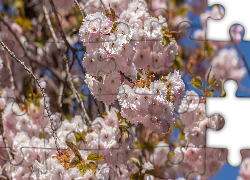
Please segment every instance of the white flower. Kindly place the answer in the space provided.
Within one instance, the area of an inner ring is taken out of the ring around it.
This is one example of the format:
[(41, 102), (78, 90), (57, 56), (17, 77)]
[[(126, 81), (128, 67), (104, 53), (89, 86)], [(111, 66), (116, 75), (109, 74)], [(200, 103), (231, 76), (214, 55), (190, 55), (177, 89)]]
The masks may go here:
[(153, 163), (152, 165), (150, 162), (145, 162), (142, 166), (143, 169), (149, 170), (154, 169)]
[(205, 119), (206, 117), (205, 108), (205, 104), (201, 103), (200, 103), (197, 108), (196, 108), (194, 112), (195, 114), (195, 120), (197, 120), (201, 121)]
[(98, 180), (97, 177), (95, 177), (94, 173), (92, 172), (94, 171), (88, 170), (84, 173), (83, 180)]
[(188, 91), (187, 90), (186, 95), (183, 100), (183, 104), (184, 103), (188, 104), (188, 108), (187, 111), (189, 112), (194, 111), (197, 107), (199, 103), (199, 97), (197, 93), (195, 91), (191, 90), (192, 91)]

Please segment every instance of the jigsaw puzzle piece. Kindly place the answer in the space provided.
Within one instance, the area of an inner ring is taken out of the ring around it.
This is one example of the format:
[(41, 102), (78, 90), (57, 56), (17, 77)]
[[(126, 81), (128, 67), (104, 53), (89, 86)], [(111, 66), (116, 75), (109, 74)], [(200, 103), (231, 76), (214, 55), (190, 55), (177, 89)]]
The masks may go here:
[[(215, 4), (220, 4), (225, 8), (225, 12), (226, 12), (222, 19), (218, 20), (219, 19), (215, 20), (208, 19), (207, 22), (208, 30), (206, 33), (206, 38), (210, 40), (231, 41), (231, 38), (229, 34), (229, 31), (232, 25), (237, 24), (235, 23), (242, 25), (246, 30), (249, 29), (250, 27), (247, 22), (245, 17), (248, 15), (247, 6), (244, 5), (245, 1), (241, 1), (237, 3), (233, 3), (235, 2), (231, 0), (230, 1), (216, 0), (208, 0), (208, 6), (211, 6)], [(245, 41), (249, 41), (250, 39), (249, 33), (246, 31), (245, 32), (243, 39)], [(233, 13), (237, 11), (236, 15)]]
[[(191, 19), (191, 21), (194, 26), (195, 27), (192, 35), (193, 39), (200, 41), (201, 40), (207, 40), (207, 44), (212, 48), (219, 49), (224, 48), (227, 46), (234, 46), (236, 41), (237, 43), (243, 38), (241, 38), (243, 34), (243, 28), (240, 23), (238, 26), (239, 23), (232, 23), (230, 28), (229, 26), (226, 34), (223, 34), (224, 37), (227, 33), (228, 35), (228, 40), (226, 40), (220, 39), (220, 31), (216, 31), (216, 34), (218, 38), (209, 38), (208, 39), (207, 34), (211, 32), (210, 30), (214, 31), (216, 29), (208, 27), (208, 22), (206, 21), (212, 21), (220, 19), (224, 19), (223, 17), (225, 14), (225, 9), (220, 4), (216, 4), (211, 7), (211, 8), (207, 7), (206, 9), (208, 10), (204, 10), (197, 13), (196, 10), (201, 10), (194, 7), (191, 11), (196, 19), (198, 14), (199, 15), (200, 23), (195, 23), (198, 21), (194, 19)], [(200, 1), (200, 5), (204, 6), (205, 8), (206, 0), (202, 1)]]
[[(191, 24), (189, 21), (183, 21), (175, 28), (178, 33), (176, 38), (178, 43), (183, 45), (183, 48), (180, 48), (178, 54), (175, 58), (174, 65), (179, 63), (183, 63), (181, 69), (183, 69), (182, 75), (185, 83), (185, 87), (189, 90), (193, 89), (195, 90), (189, 82), (194, 78), (198, 77), (198, 76), (202, 79), (204, 79), (207, 74), (207, 70), (205, 66), (204, 65), (207, 61), (207, 60), (211, 58), (211, 51), (210, 47), (205, 39), (194, 39), (193, 34), (196, 25)], [(203, 95), (200, 91), (196, 90), (199, 95)]]
[[(18, 178), (22, 177), (23, 178), (28, 178), (32, 170), (32, 165), (36, 160), (40, 162), (45, 161), (46, 157), (44, 149), (44, 140), (46, 140), (42, 138), (42, 129), (39, 124), (34, 121), (37, 119), (34, 119), (29, 115), (22, 111), (22, 108), (17, 105), (14, 98), (12, 103), (7, 101), (7, 105), (3, 112), (3, 116), (1, 118), (3, 122), (3, 126), (5, 130), (5, 132), (8, 131), (8, 133), (5, 133), (8, 140), (1, 144), (1, 148), (6, 149), (8, 153), (4, 152), (3, 151), (2, 158), (7, 154), (15, 154), (15, 156), (7, 155), (13, 158), (9, 159), (6, 165), (6, 170), (7, 174), (12, 172), (12, 177)], [(6, 158), (4, 158), (5, 162), (6, 164)], [(7, 149), (4, 146), (8, 146)]]
[[(196, 52), (194, 51), (192, 53), (197, 55), (193, 56), (188, 55), (189, 52), (185, 52), (180, 54), (186, 63), (185, 62), (186, 69), (184, 77), (184, 81), (187, 89), (190, 90), (195, 90), (200, 96), (204, 95), (204, 91), (203, 87), (206, 88), (207, 86), (211, 86), (210, 90), (215, 91), (215, 94), (222, 90), (222, 84), (226, 79), (230, 78), (234, 79), (238, 82), (240, 82), (246, 73), (246, 69), (243, 64), (244, 62), (246, 65), (246, 61), (243, 55), (238, 56), (237, 47), (234, 41), (231, 41), (231, 44), (222, 44), (225, 42), (207, 41), (204, 39), (196, 39), (192, 37), (197, 31), (194, 33), (194, 28), (195, 26), (187, 22), (183, 22), (179, 25), (185, 30), (185, 25), (188, 24), (191, 32), (189, 37), (192, 41), (187, 44), (194, 44), (196, 48)], [(182, 34), (180, 33), (179, 43), (185, 43), (182, 40)], [(193, 49), (192, 47), (186, 47), (187, 51), (189, 51)], [(230, 46), (230, 48), (225, 48), (226, 46)], [(236, 49), (231, 46), (235, 45)], [(190, 59), (185, 59), (186, 56)], [(205, 78), (205, 81), (200, 80)], [(215, 77), (216, 81), (213, 81)], [(210, 63), (210, 66), (207, 65)], [(191, 84), (189, 83), (191, 80)]]
[[(231, 166), (237, 166), (241, 164), (242, 158), (239, 154), (240, 149), (249, 149), (247, 145), (244, 141), (238, 141), (237, 137), (243, 137), (247, 134), (248, 130), (247, 126), (248, 121), (245, 120), (247, 116), (243, 112), (247, 112), (248, 99), (244, 98), (236, 97), (235, 94), (238, 87), (237, 83), (233, 80), (227, 80), (224, 84), (224, 88), (226, 91), (226, 97), (222, 98), (207, 98), (206, 103), (207, 109), (206, 107), (206, 112), (209, 116), (215, 113), (219, 113), (224, 117), (226, 122), (223, 128), (219, 131), (215, 133), (210, 130), (207, 131), (207, 147), (216, 147), (227, 148), (229, 149), (228, 162)], [(236, 113), (238, 114), (232, 113), (235, 111), (235, 107), (241, 107), (242, 113)], [(237, 132), (237, 136), (231, 132), (235, 129), (241, 129), (241, 131)], [(233, 142), (234, 146), (230, 146)], [(233, 106), (228, 106), (229, 103)], [(239, 122), (235, 123), (235, 121), (236, 120)], [(244, 125), (242, 128), (242, 123)], [(221, 108), (224, 107), (224, 110)]]
[(196, 161), (193, 165), (197, 168), (200, 169), (199, 165), (202, 161), (204, 164), (202, 164), (200, 172), (198, 171), (190, 171), (186, 177), (188, 178), (186, 179), (192, 179), (196, 178), (200, 180), (204, 180), (214, 178), (217, 173), (221, 170), (223, 166), (226, 162), (227, 153), (228, 153), (227, 149), (206, 148), (203, 148), (203, 150), (200, 150), (199, 147), (197, 152), (197, 149), (192, 148), (190, 152), (188, 157), (195, 158), (199, 153), (199, 151), (203, 153), (203, 154), (199, 156), (198, 165), (196, 165)]
[[(62, 149), (68, 146), (73, 150), (74, 154), (77, 155), (77, 150), (81, 155), (83, 159), (86, 159), (93, 154), (103, 157), (103, 162), (97, 162), (96, 167), (99, 171), (105, 171), (109, 172), (115, 169), (114, 173), (110, 174), (116, 176), (116, 167), (113, 165), (115, 164), (119, 166), (127, 161), (132, 155), (133, 151), (132, 146), (133, 132), (125, 126), (121, 127), (119, 124), (118, 115), (115, 113), (119, 111), (111, 107), (111, 110), (107, 112), (106, 116), (102, 118), (98, 116), (92, 123), (91, 127), (86, 126), (85, 122), (80, 116), (75, 116), (69, 123), (69, 120), (65, 119), (57, 130), (57, 135), (62, 138), (58, 139), (59, 144)], [(49, 143), (46, 144), (46, 148), (53, 148), (54, 150), (50, 152), (49, 157), (56, 152), (55, 143), (54, 145), (54, 140), (51, 136), (49, 140)], [(66, 142), (67, 140), (71, 141), (77, 149), (72, 149), (71, 145)], [(111, 133), (116, 133), (119, 135), (115, 136)], [(41, 172), (37, 176), (42, 176)], [(113, 137), (117, 137), (114, 140)], [(68, 171), (64, 175), (70, 172)], [(50, 171), (52, 169), (47, 169)]]
[[(143, 146), (143, 152), (145, 153), (145, 157), (149, 159), (154, 168), (156, 172), (157, 177), (164, 179), (177, 179), (176, 175), (182, 175), (186, 179), (193, 179), (205, 173), (206, 169), (206, 148), (202, 147), (195, 147), (194, 145), (190, 144), (186, 146), (180, 146), (173, 144), (169, 144), (164, 141), (164, 139), (169, 140), (171, 135), (171, 131), (165, 136), (160, 136), (156, 134), (151, 134), (151, 137), (148, 142), (144, 142), (148, 137), (143, 135), (141, 140), (138, 139), (141, 144), (135, 143), (135, 147)], [(135, 150), (136, 152), (136, 147)]]

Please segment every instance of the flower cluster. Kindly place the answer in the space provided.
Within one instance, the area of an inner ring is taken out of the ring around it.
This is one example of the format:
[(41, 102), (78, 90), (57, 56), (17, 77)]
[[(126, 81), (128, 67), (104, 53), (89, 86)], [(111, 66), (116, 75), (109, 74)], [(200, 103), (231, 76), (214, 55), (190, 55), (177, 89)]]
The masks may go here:
[[(170, 145), (162, 141), (160, 141), (155, 148), (154, 153), (150, 157), (150, 161), (155, 165), (153, 166), (157, 169), (158, 177), (161, 177), (165, 179), (170, 179), (168, 178), (175, 179), (177, 174), (182, 174), (184, 177), (202, 179), (208, 179), (208, 177), (213, 177), (220, 169), (221, 171), (222, 165), (226, 162), (227, 156), (227, 149), (219, 149), (199, 148), (190, 143), (187, 147), (176, 147), (174, 150), (174, 154), (170, 156)], [(201, 175), (193, 174), (189, 173), (193, 171), (198, 172), (206, 172)], [(172, 164), (172, 168), (165, 165), (167, 164)], [(174, 168), (174, 173), (172, 172)]]
[[(227, 149), (206, 148), (205, 137), (207, 128), (218, 130), (224, 126), (224, 119), (219, 114), (208, 118), (205, 112), (206, 97), (211, 97), (220, 90), (224, 80), (231, 77), (239, 82), (245, 74), (244, 64), (239, 59), (235, 50), (227, 47), (239, 42), (243, 34), (243, 27), (236, 25), (229, 29), (233, 42), (205, 41), (207, 16), (218, 19), (224, 15), (223, 9), (214, 5), (211, 10), (206, 11), (207, 4), (204, 0), (176, 1), (152, 0), (89, 0), (85, 1), (63, 0), (55, 0), (52, 7), (49, 0), (43, 2), (35, 1), (31, 4), (4, 2), (4, 8), (0, 10), (3, 17), (0, 22), (3, 38), (0, 46), (4, 48), (0, 53), (0, 106), (1, 110), (0, 123), (0, 179), (27, 180), (63, 179), (92, 180), (143, 180), (184, 180), (188, 179), (207, 180), (218, 172), (226, 162)], [(249, 165), (250, 150), (242, 150), (243, 161), (239, 174), (238, 180), (250, 180)], [(198, 29), (192, 35), (196, 40), (194, 45), (187, 43), (190, 28), (184, 27), (185, 21), (191, 22), (200, 17), (202, 29)], [(202, 98), (194, 91), (187, 90), (181, 77), (185, 77), (185, 81), (191, 78), (191, 84), (202, 93)], [(44, 92), (48, 106), (45, 110), (43, 95), (38, 92)], [(41, 87), (30, 79), (29, 74), (41, 83)], [(12, 60), (14, 55), (22, 61), (18, 63)], [(47, 111), (53, 112), (51, 119)], [(14, 47), (10, 39), (16, 42)], [(208, 71), (208, 65), (213, 66)], [(224, 90), (220, 96), (225, 95)], [(34, 76), (28, 71), (33, 71)]]
[[(117, 74), (122, 72), (122, 76), (128, 77), (134, 81), (137, 79), (137, 69), (149, 70), (153, 72), (159, 71), (167, 68), (173, 65), (173, 61), (178, 53), (178, 47), (175, 41), (171, 41), (165, 38), (164, 33), (168, 32), (166, 20), (164, 17), (160, 16), (158, 18), (152, 17), (147, 13), (147, 8), (142, 1), (134, 0), (128, 4), (128, 8), (120, 14), (119, 18), (112, 14), (113, 21), (103, 13), (99, 12), (87, 15), (83, 22), (79, 32), (80, 38), (86, 46), (87, 50), (83, 61), (83, 65), (86, 69), (89, 75), (97, 77), (101, 77), (104, 85), (98, 82), (94, 83), (101, 88), (101, 95), (113, 94), (118, 92), (118, 88), (121, 82), (125, 81), (124, 78), (120, 78), (120, 82)], [(111, 104), (112, 100), (104, 101), (106, 100), (100, 99), (106, 103)], [(114, 84), (114, 87), (109, 87), (110, 83)], [(106, 85), (104, 81), (105, 81), (110, 81)], [(96, 96), (96, 91), (92, 93)]]
[(211, 128), (215, 130), (217, 130), (221, 129), (224, 125), (224, 119), (219, 115), (212, 116), (211, 118), (207, 118), (206, 116), (205, 109), (205, 104), (201, 102), (199, 96), (196, 92), (192, 91), (187, 91), (178, 111), (180, 115), (180, 119), (183, 124), (186, 125), (184, 131), (187, 142), (191, 143), (198, 147), (204, 147), (205, 143), (205, 138), (206, 128)]
[(185, 86), (178, 71), (171, 73), (166, 77), (165, 82), (161, 81), (154, 81), (150, 82), (148, 87), (139, 87), (135, 85), (138, 70), (142, 71), (146, 71), (146, 73), (159, 71), (167, 68), (173, 65), (173, 61), (178, 53), (178, 47), (175, 41), (165, 38), (164, 33), (168, 32), (166, 19), (160, 16), (158, 18), (152, 17), (147, 13), (147, 7), (142, 1), (134, 0), (128, 4), (128, 8), (122, 12), (118, 19), (114, 15), (114, 10), (110, 8), (113, 21), (103, 13), (99, 12), (86, 16), (80, 29), (80, 37), (87, 49), (86, 55), (83, 60), (83, 65), (86, 69), (88, 73), (86, 76), (85, 82), (88, 86), (92, 95), (98, 100), (110, 105), (118, 98), (119, 103), (122, 107), (122, 116), (128, 119), (128, 121), (134, 124), (140, 123), (156, 132), (161, 133), (166, 132), (174, 122), (173, 114), (174, 108), (178, 106), (184, 95)]
[[(12, 162), (15, 166), (15, 171), (11, 173), (11, 164), (8, 162), (5, 170), (8, 176), (18, 179), (29, 179), (31, 174), (32, 179), (65, 179), (80, 178), (87, 179), (89, 178), (106, 180), (109, 175), (110, 168), (115, 168), (116, 165), (121, 165), (127, 162), (133, 154), (133, 143), (134, 136), (133, 131), (124, 126), (121, 130), (120, 126), (118, 109), (112, 108), (107, 113), (104, 118), (97, 118), (93, 121), (90, 129), (85, 123), (81, 116), (76, 116), (70, 120), (66, 119), (59, 123), (59, 114), (52, 115), (56, 126), (60, 126), (57, 130), (58, 142), (59, 146), (65, 153), (69, 163), (72, 161), (77, 154), (74, 149), (68, 151), (65, 149), (72, 146), (66, 142), (69, 141), (78, 147), (82, 160), (88, 164), (94, 163), (90, 156), (96, 154), (104, 158), (97, 165), (96, 170), (90, 169), (83, 171), (80, 166), (69, 166), (66, 170), (61, 160), (61, 156), (55, 156), (56, 152), (55, 143), (51, 130), (48, 126), (50, 125), (49, 118), (42, 114), (44, 109), (43, 104), (43, 99), (39, 99), (39, 105), (33, 102), (30, 103), (27, 113), (20, 108), (18, 104), (13, 103), (13, 98), (8, 97), (14, 97), (14, 92), (5, 87), (2, 92), (1, 99), (3, 111), (3, 123), (4, 129), (9, 133), (6, 133), (9, 145), (14, 152), (14, 158)], [(5, 149), (1, 149), (2, 158), (8, 159)], [(0, 160), (2, 167), (7, 161)], [(1, 136), (1, 147), (5, 146)], [(29, 170), (31, 166), (33, 171)]]
[(153, 81), (149, 86), (141, 87), (135, 87), (134, 89), (127, 85), (123, 85), (119, 87), (118, 101), (122, 108), (121, 113), (123, 117), (127, 119), (131, 123), (136, 125), (139, 123), (143, 124), (146, 127), (160, 134), (162, 133), (166, 133), (169, 129), (174, 123), (176, 119), (173, 117), (175, 106), (177, 108), (185, 93), (185, 85), (181, 78), (178, 71), (174, 71), (174, 73), (169, 73), (169, 75), (162, 78), (162, 80)]
[(220, 79), (224, 82), (226, 79), (231, 78), (237, 81), (238, 82), (243, 78), (246, 73), (246, 71), (244, 67), (240, 67), (240, 65), (236, 50), (232, 49), (224, 49), (220, 51), (219, 51), (218, 55), (213, 58), (211, 62), (212, 69), (211, 71), (211, 75), (215, 75), (215, 78), (219, 80)]

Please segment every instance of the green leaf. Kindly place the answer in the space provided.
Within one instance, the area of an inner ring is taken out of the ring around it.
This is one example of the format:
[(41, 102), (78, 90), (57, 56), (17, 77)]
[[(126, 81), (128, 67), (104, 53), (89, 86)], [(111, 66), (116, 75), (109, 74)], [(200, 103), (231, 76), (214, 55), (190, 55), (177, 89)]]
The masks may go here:
[(207, 84), (209, 81), (210, 75), (212, 68), (213, 67), (211, 67), (207, 76)]
[(18, 25), (24, 29), (22, 30), (32, 30), (33, 29), (31, 24), (31, 20), (27, 18), (23, 18), (19, 16), (20, 17), (15, 18), (17, 19), (15, 20)]
[(122, 119), (119, 121), (120, 125), (121, 126), (128, 126), (128, 124), (125, 119)]
[(110, 7), (110, 3), (109, 5), (111, 13), (113, 23), (115, 20), (115, 10), (114, 9)]
[(44, 138), (44, 136), (43, 132), (40, 132), (39, 134), (39, 138), (42, 139)]
[(161, 78), (161, 81), (164, 83), (168, 82), (167, 81), (167, 77), (165, 76)]
[(141, 142), (135, 141), (134, 145), (133, 146), (134, 148), (141, 149), (145, 149), (151, 152), (152, 151), (154, 151), (154, 147), (157, 145), (152, 142)]
[(173, 66), (176, 68), (174, 69), (179, 69), (183, 67), (183, 61), (181, 57), (177, 55), (176, 54)]
[(31, 86), (31, 88), (27, 90), (26, 95), (26, 101), (25, 99), (27, 106), (27, 108), (30, 109), (30, 105), (32, 101), (33, 95), (33, 89)]
[(76, 157), (77, 156), (81, 162), (82, 160), (82, 158), (80, 154), (76, 145), (70, 140), (66, 140), (65, 142), (67, 145), (68, 146), (69, 146), (71, 150), (72, 150)]
[(103, 156), (99, 155), (95, 153), (91, 154), (87, 157), (87, 160), (98, 161), (102, 161), (104, 159)]
[(165, 26), (162, 26), (161, 31), (165, 32), (169, 32), (169, 28)]
[(130, 175), (129, 178), (132, 180), (139, 180), (139, 172), (137, 172), (135, 173)]
[(81, 98), (84, 102), (88, 102), (88, 100), (87, 96), (81, 93), (79, 93), (79, 94)]
[(103, 119), (104, 118), (108, 115), (107, 112), (103, 112), (102, 117), (103, 115)]
[(116, 112), (115, 110), (115, 112), (117, 115), (118, 120), (121, 120), (122, 118), (121, 113), (120, 112)]
[(70, 163), (70, 167), (73, 167), (80, 163), (80, 159), (76, 156), (75, 156)]
[(33, 96), (33, 88), (31, 87), (26, 93), (26, 97), (30, 99), (31, 100)]
[(182, 132), (181, 131), (178, 137), (179, 142), (180, 141), (184, 141), (185, 139), (185, 134)]
[(141, 165), (138, 159), (134, 157), (132, 157), (131, 156), (130, 161), (134, 164), (140, 169), (141, 169)]
[(213, 88), (209, 93), (209, 97), (213, 97), (214, 93), (214, 92)]
[(164, 36), (163, 35), (162, 46), (165, 46), (167, 43), (167, 38), (168, 37)]
[(84, 142), (86, 142), (85, 138), (87, 133), (85, 131), (81, 131), (83, 132), (80, 132), (81, 137)]
[(179, 16), (185, 17), (186, 16), (188, 11), (191, 10), (191, 7), (185, 4), (186, 5), (183, 5), (180, 9), (179, 7), (175, 13), (175, 16), (181, 15)]
[(26, 100), (27, 108), (30, 109), (31, 99), (26, 99), (25, 102)]
[(210, 54), (215, 50), (212, 45), (209, 44), (208, 41), (205, 41), (204, 44), (204, 46), (208, 53)]
[(118, 22), (114, 22), (114, 23), (110, 32), (110, 33), (114, 33), (112, 32), (117, 31), (116, 27), (117, 27)]
[(216, 81), (214, 74), (213, 76), (210, 80), (208, 84), (209, 89), (212, 85), (214, 85), (218, 86), (217, 79)]
[(37, 114), (39, 112), (40, 108), (40, 101), (43, 97), (41, 93), (37, 94), (33, 93), (33, 101), (35, 106), (36, 112)]
[(12, 9), (23, 8), (24, 4), (24, 1), (20, 0), (15, 0), (12, 6), (14, 8)]
[(89, 162), (89, 164), (88, 164), (91, 169), (95, 174), (96, 171), (96, 167), (97, 167), (95, 163), (93, 162)]
[(191, 79), (191, 83), (193, 86), (201, 91), (202, 91), (202, 80), (200, 76), (198, 76), (196, 77)]
[(90, 167), (85, 164), (80, 164), (76, 166), (78, 167), (81, 174), (84, 175), (87, 170), (90, 170)]
[(81, 137), (78, 133), (74, 133), (74, 135), (76, 139), (76, 143), (80, 142), (82, 139)]

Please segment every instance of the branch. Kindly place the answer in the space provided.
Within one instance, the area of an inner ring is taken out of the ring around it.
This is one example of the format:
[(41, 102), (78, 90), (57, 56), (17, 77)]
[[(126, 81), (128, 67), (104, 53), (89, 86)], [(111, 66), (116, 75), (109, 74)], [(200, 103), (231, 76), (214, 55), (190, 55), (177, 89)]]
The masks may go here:
[(52, 10), (56, 18), (57, 22), (59, 26), (59, 30), (62, 37), (67, 47), (71, 50), (72, 50), (73, 53), (74, 51), (74, 47), (73, 49), (66, 38), (65, 34), (62, 28), (61, 23), (60, 21), (57, 13), (55, 7), (53, 0), (50, 0), (50, 5), (51, 3)]
[(80, 107), (83, 112), (83, 114), (86, 118), (86, 123), (87, 125), (91, 125), (91, 119), (89, 117), (89, 115), (88, 115), (86, 110), (83, 104), (83, 102), (79, 94), (76, 90), (73, 84), (71, 75), (69, 71), (69, 66), (67, 61), (66, 64), (66, 70), (67, 74), (71, 89), (73, 93), (76, 98), (77, 102), (78, 103)]
[(130, 83), (135, 84), (135, 82), (133, 82), (131, 78), (127, 77), (122, 71), (119, 71), (120, 75), (122, 75), (125, 79), (129, 81)]
[[(81, 98), (79, 94), (75, 88), (73, 84), (72, 79), (70, 72), (70, 68), (68, 63), (68, 59), (65, 54), (65, 53), (62, 52), (58, 43), (56, 43), (57, 48), (60, 52), (62, 57), (65, 62), (66, 66), (66, 78), (68, 79), (70, 86), (71, 89), (75, 98), (76, 98), (77, 102), (79, 105), (82, 111), (84, 117), (85, 115), (86, 119), (86, 124), (89, 125), (91, 124), (91, 119), (90, 119), (84, 106)], [(63, 31), (59, 20), (55, 10), (54, 7), (53, 1), (51, 0), (50, 1), (53, 8), (53, 10), (58, 21), (60, 28), (61, 35), (63, 36), (66, 44), (68, 43), (67, 47), (72, 50), (72, 52), (74, 55), (74, 57), (77, 56), (74, 51), (74, 50), (69, 44), (66, 39), (65, 35)], [(56, 36), (53, 28), (52, 28), (50, 20), (48, 14), (46, 13), (47, 11), (45, 6), (43, 6), (43, 8), (45, 15), (46, 20), (49, 25), (52, 36), (55, 41), (58, 42), (58, 38)], [(62, 98), (61, 100), (63, 100)], [(73, 66), (73, 63), (72, 64)]]
[(83, 19), (84, 19), (85, 15), (86, 16), (82, 9), (81, 8), (77, 0), (74, 0), (74, 1), (80, 12)]
[(11, 69), (9, 60), (7, 54), (4, 50), (2, 46), (2, 48), (3, 52), (5, 61), (6, 61), (7, 69), (8, 67), (10, 78), (11, 88), (14, 92), (15, 89), (15, 86), (14, 81), (13, 74)]
[(5, 22), (1, 17), (0, 20), (0, 21), (4, 22), (3, 23), (12, 34), (20, 45), (24, 52), (26, 52), (26, 50), (24, 46), (21, 42), (19, 38), (18, 39), (17, 35), (12, 29), (9, 25), (9, 24)]
[(0, 40), (0, 43), (3, 48), (7, 51), (10, 56), (16, 60), (16, 62), (23, 66), (23, 67), (36, 82), (39, 88), (42, 93), (42, 94), (44, 101), (44, 106), (50, 120), (52, 131), (53, 129), (53, 133), (52, 137), (53, 136), (55, 140), (55, 144), (58, 152), (60, 155), (60, 150), (57, 143), (57, 134), (55, 130), (53, 122), (53, 117), (52, 119), (51, 114), (47, 105), (46, 99), (45, 96), (44, 88), (41, 85), (38, 78), (34, 75), (32, 71), (27, 68), (27, 66), (25, 66), (24, 62), (23, 62), (19, 59), (17, 58), (13, 52), (9, 50), (7, 46), (4, 44), (2, 40)]
[[(48, 68), (47, 66), (42, 64), (41, 62), (31, 59), (30, 56), (26, 56), (30, 61), (35, 63), (36, 64), (45, 68), (52, 72), (54, 76), (58, 78), (59, 80), (63, 82), (63, 79), (62, 79), (57, 71), (57, 70), (50, 66)], [(19, 38), (17, 37), (16, 32), (15, 34), (11, 28), (8, 23), (7, 23), (2, 19), (0, 17), (0, 22), (1, 20), (4, 24), (13, 35), (17, 41), (20, 45), (21, 47), (24, 51), (25, 53), (26, 51), (26, 50), (24, 46), (21, 42)], [(51, 27), (50, 25), (49, 27)]]

